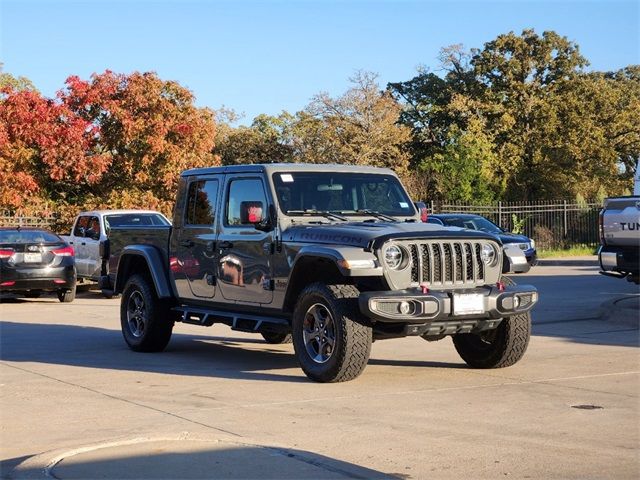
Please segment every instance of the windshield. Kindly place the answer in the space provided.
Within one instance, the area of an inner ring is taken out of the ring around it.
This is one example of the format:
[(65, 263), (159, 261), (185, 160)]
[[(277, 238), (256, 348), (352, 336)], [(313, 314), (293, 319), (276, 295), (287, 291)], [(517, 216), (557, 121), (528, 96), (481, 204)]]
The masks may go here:
[(291, 215), (306, 211), (332, 212), (347, 215), (370, 215), (366, 211), (395, 216), (413, 216), (415, 212), (413, 205), (396, 177), (390, 175), (335, 172), (292, 172), (290, 173), (274, 173), (273, 179), (280, 209), (283, 213), (292, 212)]
[(58, 243), (62, 241), (58, 236), (50, 232), (34, 230), (2, 230), (0, 233), (0, 243), (16, 243), (20, 244), (27, 243)]
[(450, 217), (442, 219), (442, 220), (446, 226), (453, 226), (467, 229), (478, 230), (489, 233), (496, 234), (502, 233), (502, 230), (496, 225), (490, 221), (482, 217)]
[(107, 215), (105, 218), (105, 222), (108, 227), (139, 226), (168, 226), (169, 222), (160, 214), (145, 213), (143, 214), (117, 214)]

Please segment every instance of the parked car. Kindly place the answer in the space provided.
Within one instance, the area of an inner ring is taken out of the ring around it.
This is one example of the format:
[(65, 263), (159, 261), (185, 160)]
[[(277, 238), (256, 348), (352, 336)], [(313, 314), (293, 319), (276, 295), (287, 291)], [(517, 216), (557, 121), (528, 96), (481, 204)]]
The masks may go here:
[[(150, 210), (98, 210), (83, 212), (78, 215), (75, 221), (70, 235), (61, 237), (74, 247), (77, 273), (78, 278), (84, 280), (99, 281), (106, 263), (104, 247), (104, 242), (108, 239), (113, 228), (125, 226), (129, 228), (156, 226), (170, 226), (169, 220), (159, 212)], [(105, 293), (108, 297), (110, 293), (105, 289)], [(103, 249), (101, 254), (101, 243), (103, 243)]]
[(509, 272), (509, 256), (492, 233), (424, 224), (397, 176), (391, 170), (357, 166), (272, 164), (200, 168), (181, 173), (172, 227), (115, 230), (110, 241), (111, 252), (108, 279), (116, 293), (122, 293), (120, 319), (124, 340), (133, 351), (162, 351), (169, 342), (175, 322), (207, 326), (222, 322), (235, 330), (260, 333), (268, 343), (292, 342), (300, 366), (308, 377), (321, 383), (352, 380), (365, 369), (373, 341), (417, 335), (431, 342), (450, 336), (460, 357), (473, 368), (500, 368), (515, 364), (525, 354), (531, 331), (530, 311), (537, 301), (537, 291), (532, 285), (518, 285), (503, 274)]
[(537, 261), (537, 253), (534, 240), (523, 235), (511, 233), (503, 229), (486, 218), (482, 216), (473, 214), (430, 214), (427, 219), (427, 222), (439, 225), (449, 226), (481, 231), (495, 235), (500, 239), (503, 245), (510, 244), (515, 244), (522, 250), (528, 263), (532, 266), (536, 265)]
[(33, 228), (12, 228), (2, 227), (0, 231), (0, 293), (11, 293), (23, 295), (29, 298), (37, 298), (44, 292), (55, 292), (61, 302), (71, 302), (75, 299), (76, 285), (76, 277), (74, 257), (74, 249), (59, 236), (48, 230)]

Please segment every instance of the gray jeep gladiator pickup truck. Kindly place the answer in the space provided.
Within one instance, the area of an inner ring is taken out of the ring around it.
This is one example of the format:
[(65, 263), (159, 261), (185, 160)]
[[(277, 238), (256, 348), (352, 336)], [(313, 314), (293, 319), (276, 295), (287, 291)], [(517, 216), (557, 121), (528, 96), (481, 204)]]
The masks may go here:
[(180, 179), (172, 226), (114, 228), (102, 254), (109, 259), (108, 272), (100, 281), (121, 296), (121, 326), (125, 342), (135, 351), (162, 351), (168, 344), (175, 321), (206, 326), (221, 322), (236, 330), (260, 333), (268, 343), (292, 342), (299, 364), (309, 378), (322, 382), (346, 381), (356, 377), (366, 368), (373, 340), (418, 335), (429, 341), (451, 336), (457, 352), (473, 368), (509, 367), (522, 357), (528, 345), (531, 327), (530, 310), (538, 299), (535, 287), (515, 284), (502, 274), (509, 271), (509, 262), (496, 237), (482, 232), (443, 227), (420, 222), (420, 215), (396, 175), (388, 169), (334, 165), (265, 164), (207, 168), (184, 171)]

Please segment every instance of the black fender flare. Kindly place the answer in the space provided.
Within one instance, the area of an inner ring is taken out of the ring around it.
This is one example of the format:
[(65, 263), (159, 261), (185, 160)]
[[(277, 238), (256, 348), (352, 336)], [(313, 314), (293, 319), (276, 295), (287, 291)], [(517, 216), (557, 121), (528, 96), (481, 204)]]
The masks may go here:
[(154, 284), (155, 290), (159, 298), (170, 298), (174, 296), (170, 287), (165, 264), (163, 257), (159, 249), (150, 245), (130, 245), (125, 247), (119, 259), (116, 275), (114, 293), (117, 294), (122, 293), (127, 279), (136, 272), (131, 271), (132, 267), (132, 259), (142, 259), (146, 265), (150, 276)]

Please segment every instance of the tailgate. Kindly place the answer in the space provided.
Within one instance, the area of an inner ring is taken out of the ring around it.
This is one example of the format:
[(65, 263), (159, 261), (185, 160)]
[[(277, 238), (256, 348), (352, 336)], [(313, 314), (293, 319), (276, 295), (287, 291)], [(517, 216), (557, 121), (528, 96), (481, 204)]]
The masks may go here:
[(603, 221), (603, 232), (606, 245), (613, 246), (640, 246), (640, 197), (636, 196), (634, 197), (614, 198), (606, 200)]

